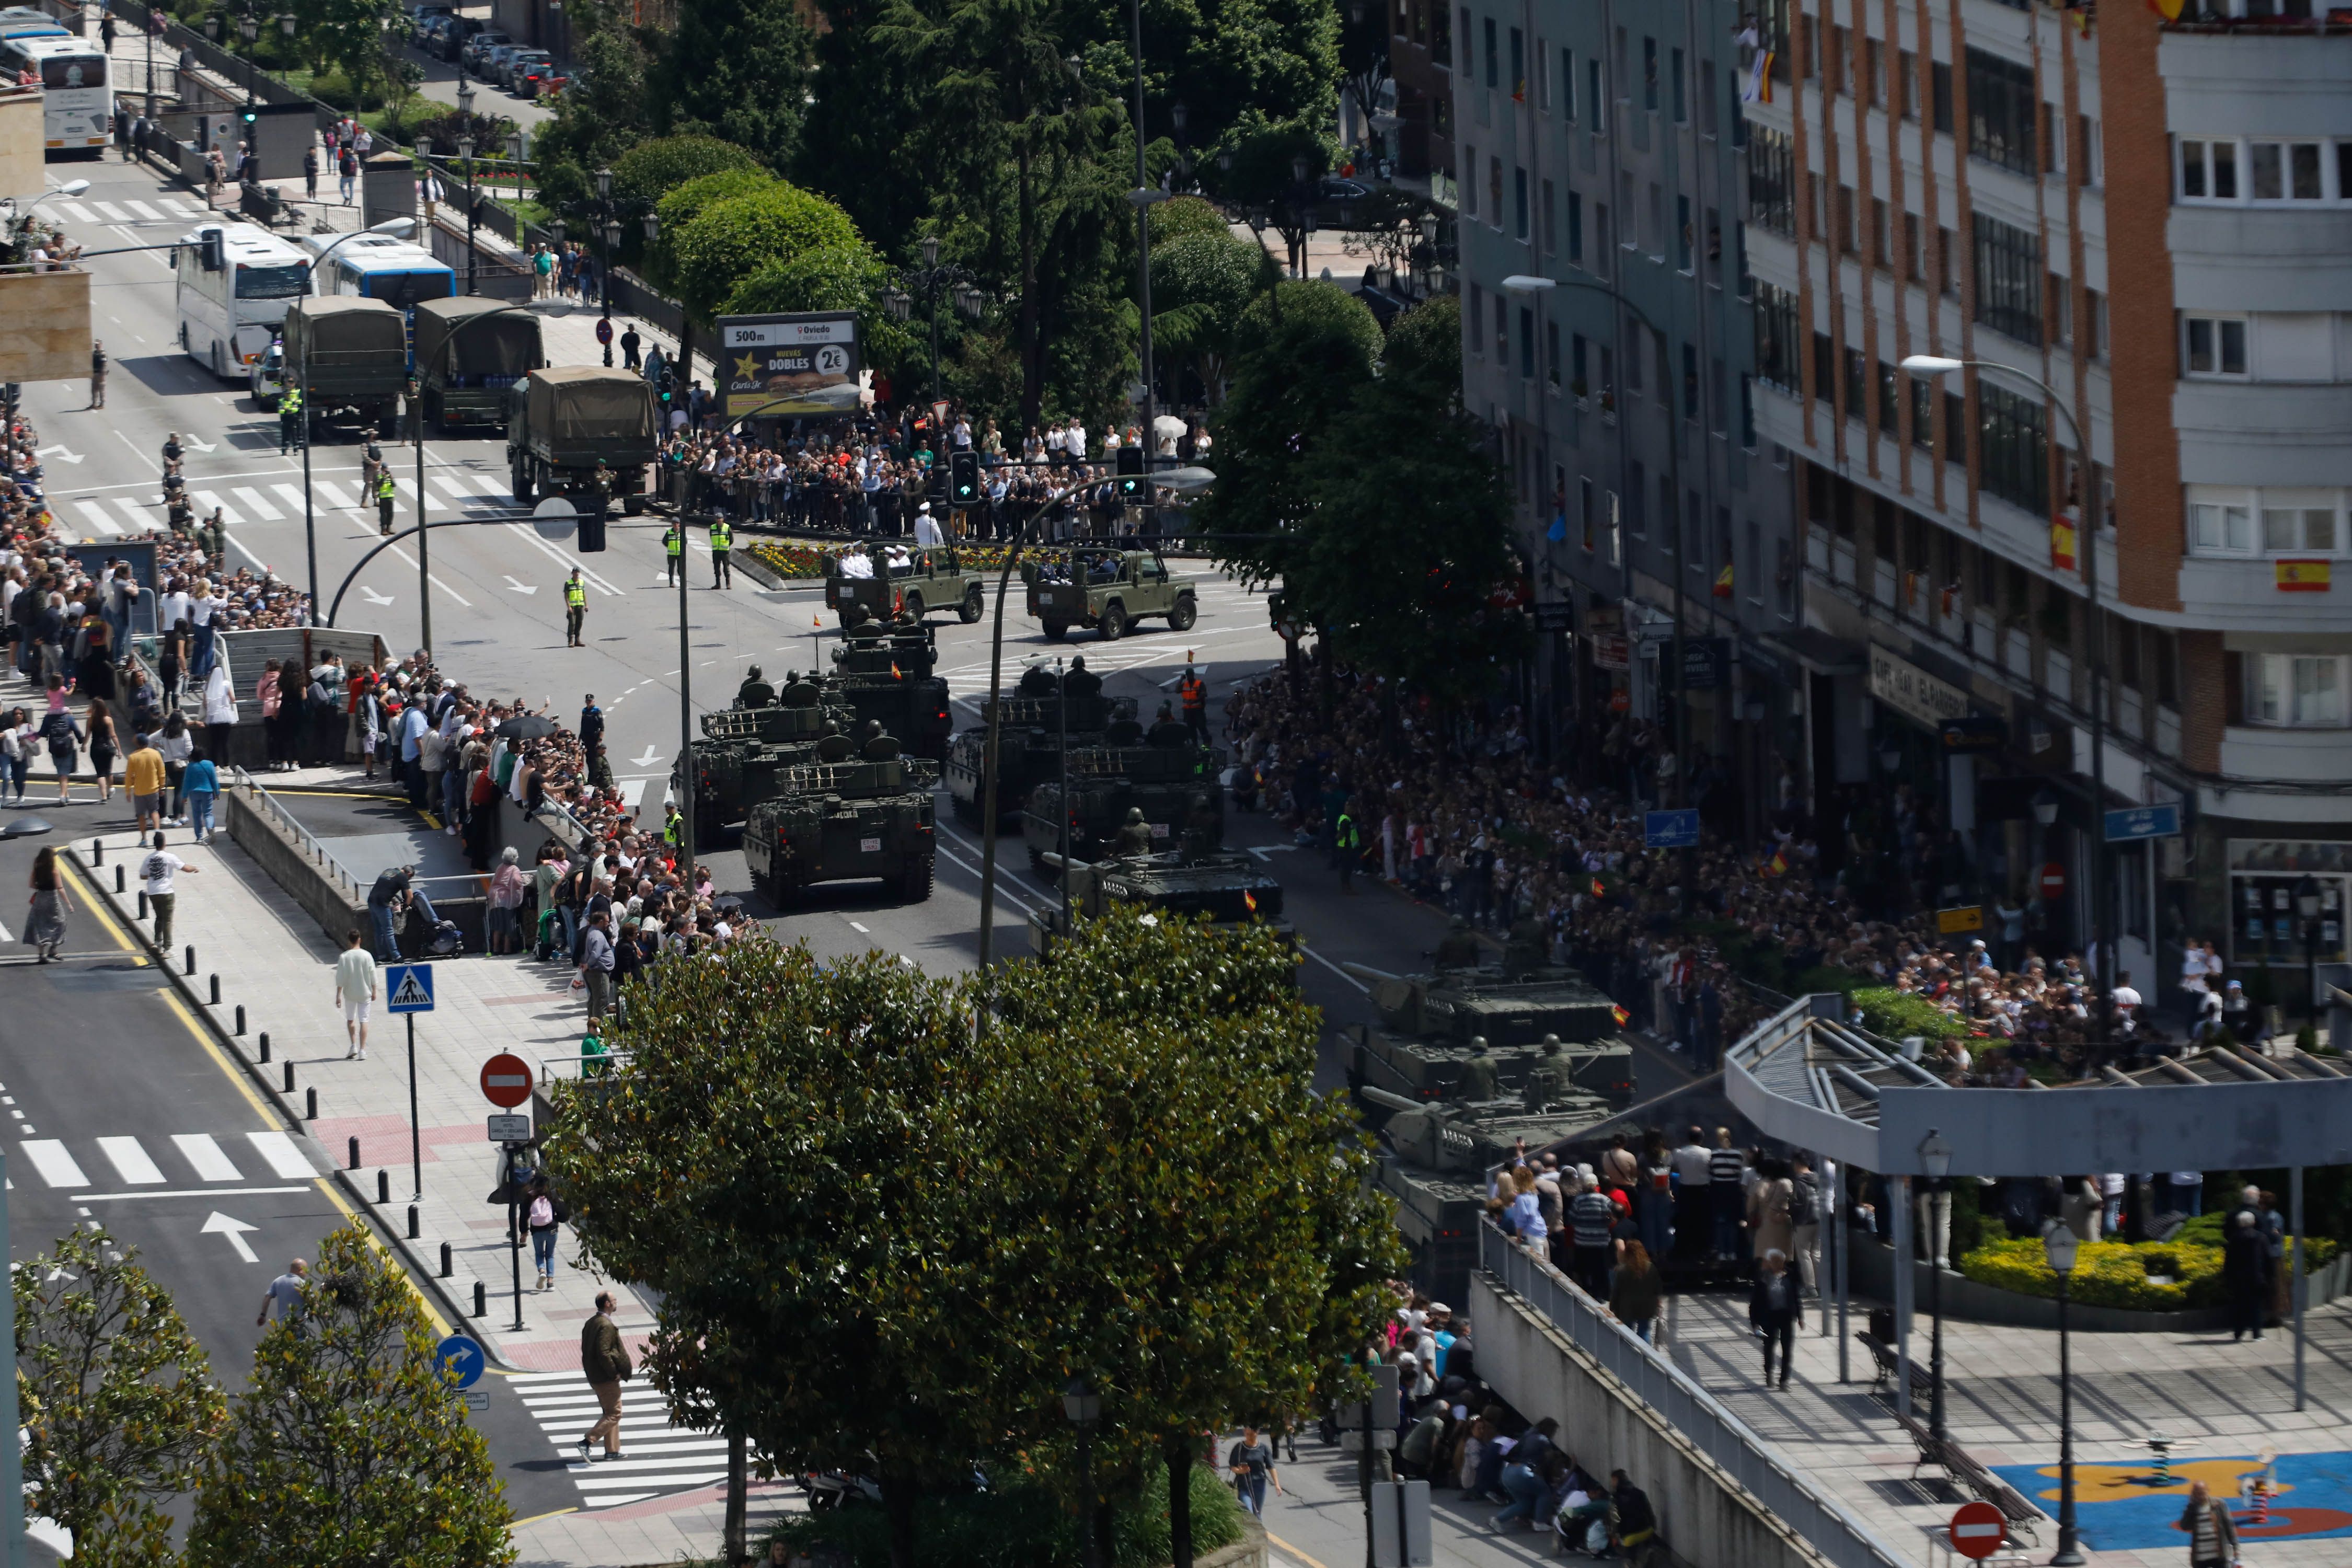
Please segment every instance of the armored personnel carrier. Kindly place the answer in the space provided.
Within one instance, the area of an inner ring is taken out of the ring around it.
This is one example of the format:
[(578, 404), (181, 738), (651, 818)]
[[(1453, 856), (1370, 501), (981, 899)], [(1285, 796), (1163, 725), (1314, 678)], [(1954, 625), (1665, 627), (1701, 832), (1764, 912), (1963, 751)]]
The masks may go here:
[(781, 794), (749, 809), (742, 845), (752, 887), (776, 907), (787, 905), (803, 887), (817, 882), (877, 877), (893, 884), (903, 901), (925, 901), (931, 892), (935, 855), (934, 764), (900, 756), (898, 742), (869, 721), (861, 742), (841, 734), (823, 736), (814, 742), (816, 761), (782, 770)]
[[(1078, 919), (1099, 918), (1114, 904), (1187, 918), (1207, 917), (1216, 924), (1265, 923), (1287, 934), (1290, 926), (1283, 920), (1283, 888), (1246, 855), (1213, 853), (1194, 859), (1176, 852), (1087, 862), (1073, 859), (1068, 866), (1071, 910)], [(1058, 904), (1031, 914), (1028, 923), (1032, 950), (1044, 957), (1061, 931)], [(1043, 871), (1053, 879), (1057, 892), (1063, 872), (1061, 856), (1050, 852), (1044, 856)]]
[(1451, 1098), (1465, 1087), (1517, 1092), (1538, 1067), (1565, 1071), (1572, 1087), (1620, 1105), (1629, 1103), (1635, 1089), (1631, 1046), (1619, 1036), (1613, 1003), (1580, 976), (1506, 981), (1498, 971), (1451, 971), (1431, 975), (1399, 976), (1350, 962), (1341, 967), (1368, 984), (1381, 1026), (1355, 1026), (1349, 1072), (1351, 1085), (1375, 1087), (1423, 1103)]
[(873, 721), (913, 754), (940, 761), (946, 757), (950, 727), (950, 694), (945, 680), (933, 675), (937, 652), (932, 630), (907, 616), (887, 623), (867, 617), (862, 606), (853, 605), (844, 644), (833, 651), (834, 672), (821, 680), (824, 700), (849, 708), (860, 725)]
[[(1018, 815), (1034, 785), (1059, 776), (1059, 752), (1066, 735), (1071, 747), (1100, 747), (1111, 724), (1134, 721), (1137, 710), (1134, 699), (1102, 696), (1100, 678), (1087, 670), (1079, 655), (1066, 674), (1068, 689), (1065, 711), (1060, 680), (1041, 664), (1033, 664), (1023, 675), (1013, 693), (1000, 700), (997, 800), (1001, 817)], [(983, 702), (981, 724), (956, 733), (950, 744), (943, 770), (954, 809), (966, 821), (978, 823), (983, 811), (985, 752), (989, 705)], [(1140, 735), (1139, 729), (1121, 732)]]
[[(726, 826), (743, 821), (751, 806), (782, 792), (786, 769), (817, 762), (816, 742), (826, 735), (846, 732), (856, 722), (845, 708), (824, 706), (819, 686), (805, 679), (790, 682), (773, 703), (719, 710), (700, 716), (704, 738), (692, 743), (696, 843), (712, 845)], [(683, 764), (674, 765), (671, 785), (677, 795)], [(745, 686), (757, 687), (756, 677)]]
[(1129, 720), (1107, 726), (1101, 746), (1072, 749), (1067, 755), (1068, 799), (1066, 806), (1059, 779), (1038, 782), (1030, 792), (1022, 820), (1033, 868), (1042, 868), (1046, 852), (1063, 852), (1062, 813), (1069, 812), (1068, 854), (1075, 859), (1091, 860), (1136, 850), (1118, 848), (1118, 835), (1138, 811), (1156, 850), (1181, 844), (1189, 831), (1194, 837), (1193, 856), (1222, 844), (1223, 816), (1218, 775), (1225, 761), (1222, 750), (1199, 745), (1181, 723), (1158, 723), (1148, 735)]

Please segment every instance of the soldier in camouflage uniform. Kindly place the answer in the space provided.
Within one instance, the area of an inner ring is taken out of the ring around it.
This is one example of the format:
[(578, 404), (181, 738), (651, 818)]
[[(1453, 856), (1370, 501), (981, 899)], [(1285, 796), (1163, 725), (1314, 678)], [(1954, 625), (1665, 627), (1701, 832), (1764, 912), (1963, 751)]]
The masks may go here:
[(1125, 822), (1118, 830), (1114, 853), (1119, 857), (1148, 856), (1153, 853), (1153, 837), (1140, 807), (1130, 807)]

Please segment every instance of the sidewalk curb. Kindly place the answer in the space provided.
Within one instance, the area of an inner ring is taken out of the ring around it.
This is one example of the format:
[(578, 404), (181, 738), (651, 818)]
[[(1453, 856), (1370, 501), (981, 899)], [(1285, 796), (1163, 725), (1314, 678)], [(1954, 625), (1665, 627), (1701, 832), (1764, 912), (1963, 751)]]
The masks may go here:
[[(317, 1145), (318, 1140), (310, 1123), (216, 1018), (211, 1005), (169, 954), (159, 948), (135, 915), (135, 905), (124, 905), (80, 847), (68, 843), (63, 852), (88, 886), (165, 976), (191, 1013), (299, 1135)], [(487, 1324), (478, 1326), (462, 1303), (450, 1294), (428, 1260), (417, 1255), (404, 1234), (404, 1226), (390, 1222), (371, 1194), (363, 1190), (349, 1172), (329, 1159), (328, 1170), (353, 1206), (400, 1260), (414, 1282), (436, 1302), (454, 1329), (480, 1343), (490, 1363), (508, 1373), (526, 1370), (504, 1356)]]

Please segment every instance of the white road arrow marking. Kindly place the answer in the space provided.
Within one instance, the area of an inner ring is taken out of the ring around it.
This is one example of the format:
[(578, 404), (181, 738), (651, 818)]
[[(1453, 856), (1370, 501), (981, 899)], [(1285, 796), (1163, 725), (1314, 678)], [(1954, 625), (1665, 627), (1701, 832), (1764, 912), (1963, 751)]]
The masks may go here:
[(192, 434), (183, 437), (183, 445), (194, 450), (208, 454), (217, 449), (217, 444), (201, 441)]
[(242, 1261), (249, 1264), (258, 1262), (257, 1255), (245, 1239), (245, 1234), (255, 1231), (259, 1227), (214, 1211), (202, 1227), (200, 1234), (224, 1234)]
[(525, 595), (535, 595), (539, 590), (539, 585), (523, 584), (510, 574), (507, 574), (506, 581), (509, 590)]
[(630, 765), (644, 768), (651, 768), (658, 763), (660, 756), (649, 743), (645, 754), (631, 760)]
[(38, 449), (35, 455), (41, 457), (55, 455), (60, 459), (68, 463), (78, 465), (84, 461), (84, 455), (73, 455), (62, 443)]
[(1265, 861), (1272, 852), (1293, 852), (1297, 847), (1288, 845), (1276, 845), (1263, 847), (1249, 847), (1247, 852)]
[(363, 585), (362, 589), (364, 600), (373, 605), (388, 606), (394, 603), (394, 598), (379, 595), (373, 588)]

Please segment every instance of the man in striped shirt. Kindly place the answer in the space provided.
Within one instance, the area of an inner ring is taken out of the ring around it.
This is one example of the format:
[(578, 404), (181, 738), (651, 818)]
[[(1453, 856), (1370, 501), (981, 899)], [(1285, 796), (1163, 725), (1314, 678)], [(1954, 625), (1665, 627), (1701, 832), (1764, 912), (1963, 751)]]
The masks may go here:
[(1744, 1221), (1743, 1180), (1747, 1163), (1742, 1152), (1734, 1146), (1729, 1127), (1717, 1127), (1716, 1135), (1717, 1146), (1709, 1154), (1709, 1186), (1714, 1198), (1714, 1252), (1724, 1258), (1737, 1258), (1742, 1257), (1741, 1232)]
[(1568, 1219), (1574, 1240), (1570, 1273), (1575, 1282), (1598, 1302), (1605, 1302), (1609, 1296), (1609, 1279), (1612, 1260), (1612, 1230), (1615, 1215), (1610, 1199), (1599, 1190), (1597, 1180), (1587, 1178), (1580, 1184), (1580, 1191), (1569, 1205)]

